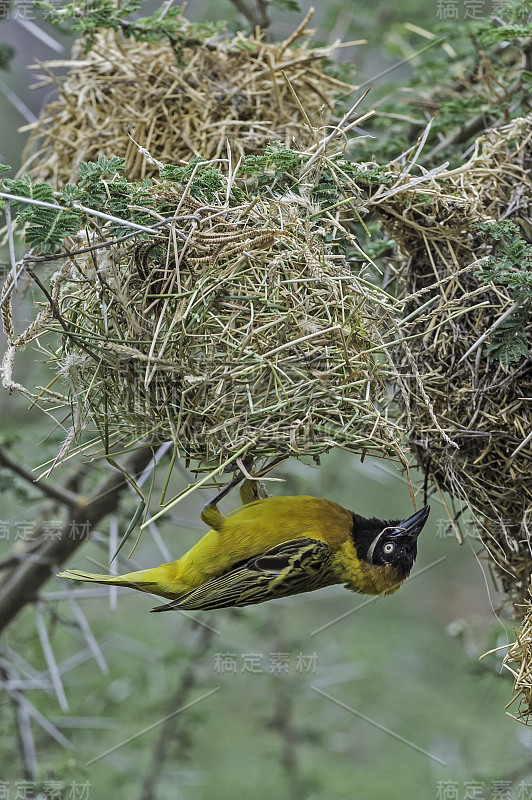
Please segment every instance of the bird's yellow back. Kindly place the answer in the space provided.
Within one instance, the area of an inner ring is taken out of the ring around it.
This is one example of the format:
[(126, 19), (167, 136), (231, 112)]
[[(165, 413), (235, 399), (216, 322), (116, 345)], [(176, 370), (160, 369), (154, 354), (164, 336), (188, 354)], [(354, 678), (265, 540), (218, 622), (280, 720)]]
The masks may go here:
[(195, 545), (176, 562), (166, 565), (174, 590), (176, 581), (183, 583), (183, 591), (188, 591), (211, 577), (223, 574), (235, 564), (263, 553), (269, 548), (287, 541), (306, 537), (327, 542), (333, 552), (341, 547), (346, 538), (346, 532), (352, 530), (352, 517), (350, 512), (333, 501), (302, 495), (289, 497), (273, 497), (247, 504), (237, 509), (225, 518), (220, 530), (211, 530)]

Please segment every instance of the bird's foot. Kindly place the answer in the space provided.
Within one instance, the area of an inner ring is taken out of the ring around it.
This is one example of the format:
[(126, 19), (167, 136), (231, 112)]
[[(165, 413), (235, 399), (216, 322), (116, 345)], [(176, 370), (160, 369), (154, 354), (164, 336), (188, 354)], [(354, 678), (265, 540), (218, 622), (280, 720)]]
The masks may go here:
[(224, 522), (225, 518), (218, 508), (217, 505), (229, 492), (243, 480), (244, 476), (241, 474), (236, 476), (222, 489), (218, 493), (214, 498), (205, 503), (200, 513), (200, 517), (204, 523), (214, 530), (220, 530)]

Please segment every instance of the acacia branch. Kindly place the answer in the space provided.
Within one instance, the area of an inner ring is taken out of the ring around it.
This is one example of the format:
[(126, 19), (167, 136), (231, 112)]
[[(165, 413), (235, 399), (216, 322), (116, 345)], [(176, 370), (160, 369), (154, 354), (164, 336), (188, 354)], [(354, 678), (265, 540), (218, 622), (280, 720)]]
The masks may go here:
[[(276, 680), (275, 689), (275, 708), (273, 717), (270, 723), (271, 728), (280, 736), (280, 762), (286, 777), (287, 789), (287, 797), (291, 800), (298, 800), (307, 794), (305, 783), (301, 770), (298, 750), (302, 740), (302, 733), (295, 724), (295, 706), (294, 697), (297, 693), (292, 679)], [(285, 640), (284, 629), (281, 620), (277, 614), (269, 613), (269, 626), (273, 635), (273, 646), (276, 652), (290, 652), (292, 643)]]
[[(120, 471), (114, 471), (107, 475), (88, 497), (80, 497), (75, 505), (69, 507), (67, 517), (62, 527), (58, 538), (48, 539), (42, 538), (38, 546), (32, 548), (31, 559), (27, 558), (16, 566), (8, 577), (3, 580), (0, 590), (0, 634), (27, 604), (37, 600), (39, 591), (58, 566), (65, 562), (80, 546), (86, 539), (85, 535), (76, 535), (77, 531), (92, 531), (104, 517), (115, 510), (122, 495), (129, 485)], [(152, 450), (148, 447), (132, 454), (123, 467), (131, 475), (140, 474), (152, 460)], [(81, 466), (81, 475), (85, 475), (85, 467)], [(70, 479), (70, 483), (76, 483), (76, 476)]]
[(186, 725), (188, 724), (182, 717), (174, 716), (175, 710), (185, 706), (190, 694), (199, 682), (199, 676), (198, 665), (209, 649), (213, 638), (213, 629), (209, 626), (202, 628), (199, 632), (198, 639), (193, 649), (188, 655), (186, 666), (181, 669), (178, 686), (170, 698), (167, 706), (168, 710), (168, 716), (162, 724), (160, 732), (154, 746), (147, 773), (144, 778), (140, 795), (140, 800), (156, 800), (158, 782), (163, 778), (165, 762), (168, 758), (168, 752), (172, 744), (175, 749), (176, 743), (180, 745), (180, 750), (184, 749), (186, 743), (188, 731)]
[(231, 0), (231, 1), (239, 13), (242, 14), (252, 27), (254, 29), (258, 27), (262, 30), (267, 30), (270, 25), (270, 20), (267, 11), (267, 3), (262, 0), (258, 0), (258, 7), (256, 11), (249, 7), (244, 0)]
[[(460, 128), (447, 138), (440, 142), (424, 157), (424, 161), (430, 161), (441, 151), (451, 146), (464, 143), (477, 134), (483, 131), (488, 124), (492, 127), (497, 127), (505, 118), (501, 116), (496, 122), (489, 123), (489, 116), (505, 99), (513, 97), (525, 87), (522, 71), (513, 83), (492, 99), (490, 109), (481, 112), (469, 120)], [(523, 59), (523, 70), (527, 69), (532, 62), (532, 39), (525, 39), (522, 45)]]
[(10, 457), (4, 449), (0, 447), (0, 467), (4, 467), (18, 476), (30, 484), (49, 498), (68, 507), (75, 507), (79, 504), (80, 500), (79, 496), (65, 487), (50, 483), (36, 481), (33, 475), (16, 461)]

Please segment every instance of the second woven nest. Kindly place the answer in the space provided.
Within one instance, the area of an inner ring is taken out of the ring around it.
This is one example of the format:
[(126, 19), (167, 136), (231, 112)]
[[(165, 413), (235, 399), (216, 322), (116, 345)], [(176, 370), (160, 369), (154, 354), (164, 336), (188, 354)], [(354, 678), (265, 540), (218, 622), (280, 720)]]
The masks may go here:
[[(506, 283), (482, 275), (488, 258), (496, 249), (473, 223), (483, 223), (488, 231), (501, 220), (513, 220), (525, 252), (527, 231), (532, 230), (532, 121), (530, 117), (489, 132), (478, 140), (474, 156), (460, 168), (442, 173), (421, 194), (400, 194), (380, 208), (389, 232), (398, 243), (402, 252), (397, 278), (413, 297), (404, 312), (417, 315), (410, 327), (410, 347), (396, 350), (397, 366), (410, 377), (404, 408), (413, 444), (420, 463), (439, 489), (447, 491), (473, 511), (478, 534), (488, 548), (508, 599), (520, 609), (528, 594), (532, 569), (531, 533), (532, 529), (532, 362), (530, 355), (532, 336), (525, 286), (521, 301), (516, 301), (512, 288), (512, 275), (527, 268), (526, 259), (505, 273)], [(517, 335), (522, 353), (502, 360), (490, 349), (495, 331), (504, 331), (503, 323), (516, 323), (522, 314)], [(423, 393), (414, 375), (422, 373)]]
[(71, 60), (48, 62), (37, 65), (44, 74), (40, 85), (53, 86), (59, 97), (44, 107), (37, 122), (23, 128), (31, 132), (25, 153), (25, 163), (21, 171), (37, 181), (48, 181), (59, 188), (75, 180), (79, 161), (96, 160), (101, 154), (125, 157), (130, 178), (158, 176), (158, 166), (144, 157), (136, 142), (160, 162), (176, 164), (200, 156), (207, 159), (226, 157), (228, 140), (235, 158), (260, 152), (274, 139), (288, 145), (310, 131), (308, 125), (323, 126), (332, 120), (337, 99), (349, 95), (354, 88), (326, 72), (325, 63), (335, 47), (312, 48), (308, 42), (310, 13), (287, 41), (269, 44), (254, 36), (217, 34), (205, 40), (186, 39), (186, 19), (182, 51), (178, 55), (169, 43), (136, 42), (110, 30), (98, 34), (88, 54), (77, 43)]

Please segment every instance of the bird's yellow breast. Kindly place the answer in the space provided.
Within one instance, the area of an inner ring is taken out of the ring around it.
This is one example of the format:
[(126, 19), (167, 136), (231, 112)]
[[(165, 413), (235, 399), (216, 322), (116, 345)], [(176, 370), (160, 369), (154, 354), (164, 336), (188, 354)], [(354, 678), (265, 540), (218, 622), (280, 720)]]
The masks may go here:
[(334, 556), (333, 563), (334, 570), (339, 577), (339, 582), (343, 582), (351, 591), (373, 595), (392, 594), (398, 590), (404, 578), (400, 576), (396, 568), (391, 565), (371, 565), (365, 561), (358, 559), (353, 541), (345, 541), (341, 547)]

